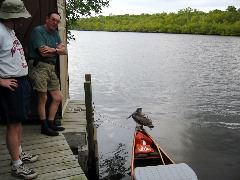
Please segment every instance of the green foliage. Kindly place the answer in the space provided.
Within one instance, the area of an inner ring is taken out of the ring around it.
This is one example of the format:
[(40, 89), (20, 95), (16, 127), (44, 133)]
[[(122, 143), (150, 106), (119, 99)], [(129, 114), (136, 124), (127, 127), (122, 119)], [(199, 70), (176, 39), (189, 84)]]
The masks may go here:
[(109, 1), (111, 0), (67, 0), (66, 3), (66, 14), (67, 26), (67, 30), (68, 40), (73, 39), (74, 39), (69, 30), (70, 29), (75, 25), (77, 20), (84, 16), (91, 16), (93, 13), (97, 14), (101, 13), (101, 11), (103, 7), (108, 7), (109, 5)]
[(189, 7), (181, 10), (176, 13), (160, 13), (154, 14), (128, 15), (130, 14), (122, 15), (106, 16), (102, 16), (87, 18), (81, 18), (71, 27), (74, 29), (83, 30), (106, 31), (141, 32), (149, 32), (172, 33), (199, 34), (216, 35), (227, 35), (240, 36), (240, 11), (233, 6), (228, 6), (225, 11), (217, 10), (218, 9), (208, 12), (204, 12), (193, 9)]
[(238, 10), (233, 6), (228, 6), (227, 11), (236, 12)]

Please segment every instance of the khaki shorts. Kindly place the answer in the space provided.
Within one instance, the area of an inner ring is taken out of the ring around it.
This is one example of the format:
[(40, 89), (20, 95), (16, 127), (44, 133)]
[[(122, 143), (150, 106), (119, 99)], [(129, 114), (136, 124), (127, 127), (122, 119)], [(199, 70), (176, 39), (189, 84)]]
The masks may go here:
[(50, 64), (42, 62), (38, 62), (38, 63), (34, 68), (33, 66), (29, 72), (29, 76), (32, 82), (33, 89), (38, 91), (40, 92), (44, 92), (51, 91), (60, 90), (60, 87), (59, 80), (56, 74), (55, 69), (55, 65)]

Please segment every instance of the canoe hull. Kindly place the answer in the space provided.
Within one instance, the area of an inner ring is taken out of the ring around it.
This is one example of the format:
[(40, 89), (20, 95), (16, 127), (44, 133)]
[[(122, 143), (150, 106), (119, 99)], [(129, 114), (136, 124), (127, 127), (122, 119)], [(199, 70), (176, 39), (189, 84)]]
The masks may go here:
[[(146, 131), (146, 130), (142, 128), (136, 127), (134, 134), (133, 141), (132, 153), (131, 164), (131, 174), (132, 180), (134, 180), (134, 171), (136, 167), (156, 166), (161, 165), (174, 164), (174, 162), (164, 151), (154, 140)], [(139, 139), (138, 137), (139, 133), (143, 134), (143, 138), (145, 138), (147, 137), (148, 144), (150, 144), (151, 148), (154, 152), (152, 152), (146, 153), (147, 152), (140, 153), (135, 149), (138, 147)]]

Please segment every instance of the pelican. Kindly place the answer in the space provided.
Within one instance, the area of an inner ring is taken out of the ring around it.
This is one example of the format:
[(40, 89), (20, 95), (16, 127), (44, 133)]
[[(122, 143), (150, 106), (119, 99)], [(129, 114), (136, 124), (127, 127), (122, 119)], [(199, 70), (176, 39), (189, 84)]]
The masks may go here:
[(142, 108), (137, 108), (135, 112), (130, 115), (127, 119), (131, 117), (133, 118), (135, 122), (141, 126), (142, 129), (143, 127), (144, 126), (148, 126), (146, 127), (152, 128), (154, 127), (152, 123), (152, 120), (150, 119), (142, 113)]

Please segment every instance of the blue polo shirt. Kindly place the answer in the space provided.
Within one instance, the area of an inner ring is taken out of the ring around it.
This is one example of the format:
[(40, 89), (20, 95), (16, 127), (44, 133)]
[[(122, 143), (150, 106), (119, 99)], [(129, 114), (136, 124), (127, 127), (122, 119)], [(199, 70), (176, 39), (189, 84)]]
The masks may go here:
[(61, 43), (61, 39), (60, 38), (59, 33), (57, 30), (50, 32), (49, 33), (43, 25), (35, 27), (31, 34), (28, 46), (28, 52), (29, 58), (30, 58), (42, 61), (51, 62), (55, 64), (57, 59), (57, 55), (52, 57), (42, 57), (39, 52), (38, 49), (39, 48), (42, 46), (48, 46), (52, 48), (56, 48), (59, 43)]

